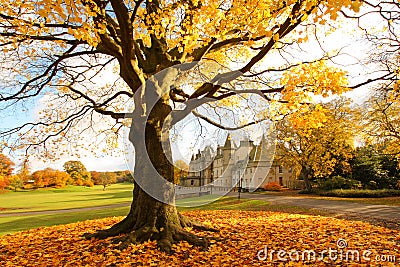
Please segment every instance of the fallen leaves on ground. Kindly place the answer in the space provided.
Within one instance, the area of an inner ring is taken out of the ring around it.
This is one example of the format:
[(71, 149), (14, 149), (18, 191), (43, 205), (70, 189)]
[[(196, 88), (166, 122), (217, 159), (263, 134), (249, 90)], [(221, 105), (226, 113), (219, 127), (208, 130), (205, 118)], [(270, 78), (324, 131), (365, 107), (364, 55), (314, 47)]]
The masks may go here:
[(400, 262), (400, 231), (372, 225), (368, 223), (316, 216), (260, 211), (192, 211), (183, 213), (188, 217), (199, 220), (220, 230), (218, 233), (199, 232), (187, 229), (201, 236), (209, 236), (211, 245), (207, 251), (201, 251), (185, 242), (174, 245), (175, 254), (169, 255), (156, 249), (156, 243), (151, 241), (137, 245), (133, 245), (123, 250), (118, 250), (111, 238), (104, 240), (86, 240), (82, 237), (84, 233), (106, 228), (123, 219), (118, 217), (81, 222), (65, 225), (35, 229), (10, 235), (0, 237), (0, 266), (7, 266), (306, 266), (397, 266)]

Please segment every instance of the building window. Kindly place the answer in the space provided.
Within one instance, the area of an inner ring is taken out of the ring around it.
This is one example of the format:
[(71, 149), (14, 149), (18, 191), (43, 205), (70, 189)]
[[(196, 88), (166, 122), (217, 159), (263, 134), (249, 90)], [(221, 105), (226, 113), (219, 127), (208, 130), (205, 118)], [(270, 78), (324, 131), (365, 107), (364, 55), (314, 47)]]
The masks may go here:
[(279, 166), (278, 169), (279, 167), (279, 172), (280, 174), (283, 173), (283, 168), (280, 164)]

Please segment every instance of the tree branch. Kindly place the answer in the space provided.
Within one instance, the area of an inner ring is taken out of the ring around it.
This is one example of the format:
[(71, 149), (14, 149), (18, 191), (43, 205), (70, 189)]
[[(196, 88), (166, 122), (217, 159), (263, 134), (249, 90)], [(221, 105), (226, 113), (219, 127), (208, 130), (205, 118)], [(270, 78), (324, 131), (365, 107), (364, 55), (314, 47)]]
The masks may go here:
[(246, 127), (260, 123), (267, 120), (268, 119), (263, 119), (258, 121), (254, 121), (237, 127), (230, 127), (224, 126), (212, 120), (208, 117), (201, 114), (193, 110), (192, 113), (195, 116), (207, 122), (212, 125), (224, 130), (227, 130), (232, 131), (242, 129)]

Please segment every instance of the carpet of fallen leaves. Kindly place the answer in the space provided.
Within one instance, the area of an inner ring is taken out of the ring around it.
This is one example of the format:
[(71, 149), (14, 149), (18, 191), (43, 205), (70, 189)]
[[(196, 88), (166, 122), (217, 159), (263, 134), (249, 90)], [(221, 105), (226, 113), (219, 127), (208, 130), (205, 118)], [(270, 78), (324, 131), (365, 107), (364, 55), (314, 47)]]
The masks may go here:
[[(7, 266), (400, 266), (400, 232), (362, 222), (325, 217), (260, 211), (191, 211), (183, 214), (219, 229), (220, 233), (197, 232), (191, 229), (187, 230), (210, 237), (211, 243), (208, 251), (201, 251), (185, 242), (174, 245), (175, 254), (171, 255), (158, 251), (155, 242), (133, 245), (123, 250), (118, 250), (111, 238), (104, 240), (85, 240), (81, 234), (110, 226), (123, 218), (109, 218), (30, 230), (0, 237), (0, 266)], [(361, 254), (358, 261), (351, 256), (357, 250)], [(308, 257), (307, 251), (315, 251), (316, 257)], [(392, 262), (394, 257), (396, 262)]]

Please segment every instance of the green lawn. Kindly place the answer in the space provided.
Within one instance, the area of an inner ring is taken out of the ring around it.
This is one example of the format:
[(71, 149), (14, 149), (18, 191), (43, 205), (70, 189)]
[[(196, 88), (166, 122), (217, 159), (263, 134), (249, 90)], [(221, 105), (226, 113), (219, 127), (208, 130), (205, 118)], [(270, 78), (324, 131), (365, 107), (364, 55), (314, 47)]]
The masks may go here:
[(103, 191), (103, 186), (95, 186), (91, 188), (86, 187), (70, 186), (58, 189), (42, 189), (26, 191), (10, 192), (0, 194), (0, 213), (15, 212), (28, 212), (33, 211), (56, 210), (78, 208), (98, 206), (117, 204), (130, 202), (132, 198), (132, 194), (133, 184), (113, 184)]
[(79, 212), (72, 212), (56, 214), (41, 215), (23, 216), (4, 217), (0, 217), (0, 235), (12, 233), (29, 229), (37, 228), (41, 227), (65, 224), (93, 219), (97, 219), (101, 218), (126, 215), (129, 211), (129, 206), (126, 207), (98, 210)]
[[(131, 196), (124, 196), (131, 194), (131, 186), (123, 185), (114, 185), (108, 189), (109, 195), (96, 188), (92, 189), (88, 189), (72, 187), (61, 189), (32, 192), (28, 195), (36, 195), (41, 197), (29, 199), (18, 199), (17, 204), (29, 203), (37, 209), (41, 211), (48, 210), (53, 210), (57, 207), (61, 209), (81, 207), (98, 206), (100, 202), (103, 205), (115, 204), (119, 203), (117, 199), (113, 199), (112, 195), (118, 197), (126, 202), (131, 200)], [(53, 214), (4, 217), (0, 217), (0, 235), (11, 233), (28, 229), (69, 223), (93, 219), (116, 216), (123, 216), (127, 214), (129, 210), (129, 206), (116, 208), (107, 208), (96, 210), (91, 210), (76, 212), (69, 212)], [(177, 200), (178, 209), (182, 211), (197, 210), (265, 210), (280, 211), (294, 213), (302, 213), (322, 215), (321, 212), (310, 209), (289, 206), (277, 205), (272, 206), (267, 202), (259, 200), (241, 199), (240, 201), (235, 198), (229, 197), (224, 197), (212, 203), (202, 206), (197, 206), (201, 203), (209, 202), (210, 198), (215, 198), (215, 196), (204, 196), (199, 198), (192, 198)], [(1, 200), (6, 196), (25, 196), (28, 192), (15, 193), (10, 193), (1, 195)], [(64, 205), (52, 203), (56, 200), (62, 201)], [(51, 208), (45, 208), (45, 203), (49, 203)], [(194, 207), (178, 207), (180, 206), (196, 206)], [(35, 200), (41, 204), (32, 202)], [(71, 200), (75, 196), (78, 198)], [(78, 206), (79, 202), (82, 205)], [(52, 199), (52, 201), (47, 200)]]

